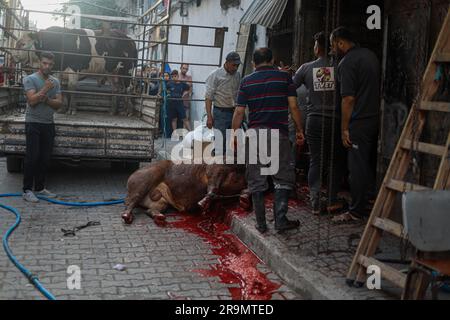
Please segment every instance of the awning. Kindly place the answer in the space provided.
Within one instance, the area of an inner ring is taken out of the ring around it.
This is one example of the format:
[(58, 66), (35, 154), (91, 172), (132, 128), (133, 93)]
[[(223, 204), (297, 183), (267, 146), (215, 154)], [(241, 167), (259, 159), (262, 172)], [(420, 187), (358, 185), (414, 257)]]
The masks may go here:
[(268, 28), (272, 28), (280, 21), (287, 6), (288, 0), (254, 0), (242, 18), (240, 23), (246, 25), (253, 24), (257, 24)]

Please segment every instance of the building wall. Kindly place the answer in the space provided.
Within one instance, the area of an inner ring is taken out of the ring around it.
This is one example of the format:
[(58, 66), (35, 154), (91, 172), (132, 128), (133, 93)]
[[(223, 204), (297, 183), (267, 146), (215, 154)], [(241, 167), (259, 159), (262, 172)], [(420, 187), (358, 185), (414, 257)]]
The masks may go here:
[[(229, 1), (203, 0), (198, 7), (196, 0), (187, 6), (187, 10), (182, 11), (188, 15), (182, 17), (180, 9), (173, 11), (171, 19), (171, 24), (197, 25), (217, 27), (228, 27), (229, 29), (225, 36), (224, 49), (224, 55), (223, 59), (228, 52), (236, 50), (239, 30), (240, 26), (239, 22), (245, 11), (249, 7), (253, 0)], [(192, 47), (169, 45), (168, 62), (175, 62), (197, 63), (204, 64), (222, 64), (224, 61), (219, 61), (220, 55), (220, 49)], [(189, 43), (210, 45), (214, 44), (214, 30), (210, 30), (195, 28), (191, 28), (189, 35)], [(194, 81), (199, 81), (204, 82), (210, 73), (218, 67), (211, 67), (191, 65), (190, 72)], [(205, 113), (204, 102), (200, 101), (192, 101), (191, 116), (192, 120), (197, 121), (201, 121)], [(265, 28), (258, 27), (256, 33), (258, 41), (257, 40), (256, 47), (266, 46), (267, 44)], [(169, 32), (169, 42), (180, 43), (181, 27), (172, 27)], [(195, 84), (193, 100), (200, 100), (204, 99), (205, 88), (204, 84)], [(172, 63), (170, 68), (175, 69), (181, 68), (179, 64)]]
[[(409, 112), (419, 91), (423, 76), (450, 4), (450, 0), (412, 0), (408, 2), (397, 0), (387, 2), (386, 15), (388, 19), (388, 36), (385, 40), (387, 44), (386, 71), (384, 82), (385, 91), (383, 95), (385, 99), (383, 123), (382, 152), (383, 164), (380, 171), (384, 172), (388, 165), (407, 118)], [(438, 113), (430, 113), (421, 141), (444, 145), (447, 137), (444, 133), (450, 129), (450, 119)], [(421, 168), (420, 181), (414, 182), (432, 187), (439, 165), (439, 158), (418, 154), (418, 161)]]

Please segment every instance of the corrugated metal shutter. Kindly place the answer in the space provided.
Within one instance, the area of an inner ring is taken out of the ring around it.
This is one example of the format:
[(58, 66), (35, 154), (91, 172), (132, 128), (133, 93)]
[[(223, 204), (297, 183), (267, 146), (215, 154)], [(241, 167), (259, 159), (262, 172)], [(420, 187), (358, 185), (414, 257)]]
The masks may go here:
[(242, 18), (240, 23), (248, 25), (251, 24), (257, 24), (268, 28), (272, 28), (275, 25), (280, 21), (287, 6), (288, 0), (254, 0)]

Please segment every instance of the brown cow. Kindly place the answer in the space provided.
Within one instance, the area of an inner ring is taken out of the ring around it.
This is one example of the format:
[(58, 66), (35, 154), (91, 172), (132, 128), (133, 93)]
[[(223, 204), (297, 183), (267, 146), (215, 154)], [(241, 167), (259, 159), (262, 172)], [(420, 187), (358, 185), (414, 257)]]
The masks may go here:
[(204, 212), (208, 212), (212, 200), (233, 197), (240, 198), (242, 207), (249, 211), (251, 207), (251, 198), (246, 189), (245, 166), (221, 165), (197, 165), (175, 164), (171, 161), (161, 161), (152, 164), (136, 172), (129, 178), (127, 187), (128, 191), (126, 202), (126, 209), (122, 215), (124, 222), (130, 225), (133, 221), (133, 209), (140, 207), (147, 209), (147, 214), (157, 222), (165, 222), (165, 217), (161, 212), (170, 207), (174, 208), (180, 212), (190, 212), (200, 209)]

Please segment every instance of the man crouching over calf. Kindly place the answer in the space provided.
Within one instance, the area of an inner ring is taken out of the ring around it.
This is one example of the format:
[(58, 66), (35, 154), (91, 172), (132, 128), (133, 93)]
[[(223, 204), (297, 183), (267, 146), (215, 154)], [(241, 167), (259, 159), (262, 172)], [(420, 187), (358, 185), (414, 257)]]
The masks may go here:
[[(304, 138), (300, 112), (297, 106), (297, 98), (296, 89), (289, 74), (274, 67), (274, 61), (272, 51), (268, 48), (262, 48), (255, 51), (253, 58), (256, 71), (243, 79), (241, 83), (237, 101), (237, 105), (233, 120), (233, 130), (236, 131), (240, 128), (244, 118), (246, 108), (249, 107), (249, 127), (257, 137), (257, 163), (247, 163), (247, 180), (249, 190), (252, 194), (253, 203), (255, 210), (257, 223), (256, 227), (259, 232), (263, 233), (267, 231), (265, 212), (264, 193), (269, 189), (267, 177), (271, 175), (275, 184), (274, 215), (275, 219), (275, 229), (279, 232), (298, 228), (300, 225), (299, 221), (291, 221), (287, 219), (289, 193), (295, 188), (295, 168), (292, 159), (291, 148), (288, 133), (288, 119), (290, 110), (296, 125), (296, 139), (298, 145), (304, 145)], [(267, 150), (271, 150), (271, 158), (278, 157), (279, 163), (279, 170), (275, 173), (263, 172), (270, 166), (260, 157), (267, 155)], [(272, 152), (275, 150), (272, 145), (274, 141), (279, 142), (278, 154)], [(235, 138), (233, 138), (232, 147), (236, 146)], [(279, 141), (273, 140), (272, 135), (275, 139), (279, 135)], [(252, 156), (247, 151), (247, 158)]]

